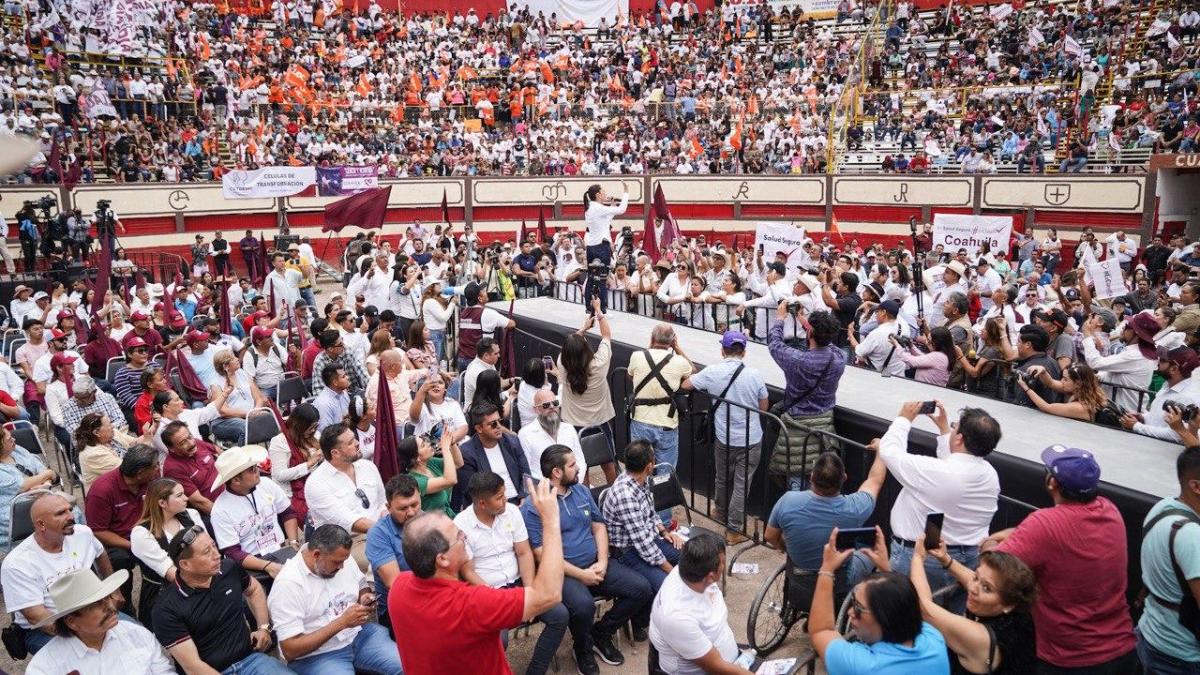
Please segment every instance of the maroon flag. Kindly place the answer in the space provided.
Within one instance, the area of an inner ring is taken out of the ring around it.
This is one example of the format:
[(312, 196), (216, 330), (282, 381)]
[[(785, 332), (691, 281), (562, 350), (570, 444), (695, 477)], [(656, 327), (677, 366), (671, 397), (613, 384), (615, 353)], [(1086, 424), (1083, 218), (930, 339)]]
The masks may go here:
[(732, 249), (735, 254), (738, 252), (738, 248), (740, 233), (736, 233), (733, 240)]
[(647, 256), (654, 262), (657, 262), (661, 254), (657, 241), (657, 237), (655, 231), (655, 218), (652, 210), (647, 209), (645, 217), (644, 232), (642, 244), (642, 248)]
[(539, 244), (550, 240), (548, 233), (547, 225), (544, 213), (544, 207), (539, 206), (538, 233)]
[(271, 270), (271, 264), (267, 255), (267, 241), (264, 233), (260, 230), (258, 245), (256, 255), (256, 261), (258, 265), (258, 278), (262, 281), (266, 276)]
[(376, 416), (376, 439), (373, 460), (376, 465), (384, 484), (393, 476), (399, 473), (397, 441), (397, 428), (393, 403), (387, 378), (382, 369), (379, 369)]
[(205, 401), (209, 395), (207, 391), (183, 352), (182, 348), (177, 348), (168, 353), (166, 369), (169, 374), (173, 370), (178, 371), (184, 393), (188, 399), (194, 401)]
[(83, 163), (82, 157), (77, 156), (75, 160), (62, 178), (62, 184), (69, 190), (76, 186), (80, 181), (82, 177)]
[(266, 281), (269, 287), (269, 304), (268, 313), (272, 319), (276, 318), (276, 308), (277, 296), (276, 296), (274, 279), (270, 279)]
[(682, 237), (677, 223), (672, 215), (663, 193), (660, 183), (656, 188), (653, 200), (652, 210), (655, 216), (662, 219), (664, 223), (662, 238), (660, 245), (664, 248), (668, 247), (674, 240)]
[(448, 207), (448, 200), (446, 191), (444, 187), (443, 196), (441, 202), (442, 219), (449, 228), (453, 228)]
[(101, 236), (101, 251), (97, 267), (97, 273), (92, 304), (89, 309), (93, 314), (98, 313), (104, 304), (104, 297), (111, 285), (110, 281), (113, 257), (111, 247), (112, 238), (107, 236)]
[(518, 235), (517, 245), (519, 250), (520, 245), (526, 240), (527, 233), (528, 229), (526, 220), (522, 218), (521, 224)]
[(230, 309), (228, 292), (229, 288), (229, 282), (225, 281), (220, 284), (220, 296), (218, 307), (220, 330), (222, 334), (228, 335), (232, 334), (232, 321)]
[(46, 165), (49, 170), (53, 171), (58, 181), (62, 183), (64, 176), (61, 148), (56, 133)]
[(338, 232), (348, 225), (356, 225), (365, 229), (382, 228), (386, 213), (391, 190), (391, 185), (383, 187), (370, 189), (329, 204), (325, 208), (325, 224), (322, 228), (322, 232)]

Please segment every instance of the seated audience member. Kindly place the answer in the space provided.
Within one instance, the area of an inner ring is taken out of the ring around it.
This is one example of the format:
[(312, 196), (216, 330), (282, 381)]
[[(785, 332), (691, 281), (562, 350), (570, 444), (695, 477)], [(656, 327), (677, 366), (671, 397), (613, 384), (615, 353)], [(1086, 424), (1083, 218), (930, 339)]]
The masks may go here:
[(712, 534), (703, 533), (688, 540), (682, 548), (679, 564), (667, 576), (653, 602), (648, 636), (658, 656), (658, 664), (662, 671), (669, 674), (718, 673), (733, 675), (748, 675), (750, 671), (733, 663), (739, 652), (720, 585), (726, 558), (724, 542)]
[(62, 673), (119, 673), (123, 675), (175, 675), (175, 668), (149, 630), (133, 622), (119, 620), (117, 602), (114, 595), (129, 573), (122, 569), (102, 581), (91, 569), (81, 568), (56, 579), (49, 590), (56, 611), (41, 621), (44, 625), (51, 628), (55, 635), (32, 659), (25, 671), (29, 675), (58, 675)]
[(307, 504), (304, 498), (304, 485), (313, 468), (323, 460), (317, 433), (319, 414), (316, 408), (307, 402), (297, 406), (285, 421), (282, 431), (271, 440), (268, 449), (271, 468), (271, 478), (289, 498), (298, 522), (303, 523), (307, 516)]
[(332, 363), (325, 366), (319, 374), (324, 386), (320, 393), (312, 399), (312, 404), (319, 412), (318, 432), (343, 421), (349, 409), (350, 396), (349, 391), (350, 382), (343, 367)]
[(1200, 448), (1191, 447), (1181, 452), (1177, 460), (1176, 469), (1180, 490), (1178, 497), (1165, 497), (1152, 507), (1146, 518), (1140, 558), (1142, 579), (1148, 595), (1142, 615), (1137, 625), (1137, 646), (1139, 658), (1147, 675), (1187, 671), (1178, 667), (1184, 664), (1192, 666), (1200, 662), (1200, 641), (1180, 619), (1179, 608), (1189, 595), (1194, 599), (1198, 594), (1196, 586), (1198, 556), (1196, 548), (1196, 527), (1187, 526), (1200, 524), (1200, 454)]
[(0, 550), (6, 550), (10, 547), (9, 535), (11, 526), (12, 504), (17, 498), (34, 490), (48, 489), (59, 480), (55, 471), (46, 467), (44, 463), (32, 453), (17, 444), (11, 429), (0, 426)]
[[(469, 362), (463, 371), (463, 400), (469, 403), (474, 400), (477, 380), (480, 374), (486, 370), (496, 371), (501, 352), (500, 344), (490, 337), (485, 336), (479, 339), (476, 345), (476, 357)], [(502, 385), (501, 389), (507, 388)]]
[(125, 346), (127, 362), (114, 375), (112, 383), (114, 394), (121, 406), (128, 410), (133, 408), (143, 389), (141, 383), (143, 371), (150, 365), (149, 346), (140, 338), (132, 338)]
[(405, 368), (405, 358), (399, 350), (393, 349), (387, 349), (379, 356), (379, 370), (369, 378), (367, 389), (364, 393), (367, 400), (372, 406), (376, 405), (379, 391), (379, 378), (381, 373), (387, 381), (393, 409), (399, 411), (406, 411), (411, 407), (412, 399), (412, 390), (411, 381), (413, 377), (429, 371), (419, 371)]
[(160, 435), (169, 452), (162, 465), (163, 477), (174, 479), (184, 487), (190, 506), (206, 516), (210, 515), (216, 498), (220, 495), (223, 486), (218, 480), (218, 471), (216, 465), (217, 456), (210, 445), (206, 442), (193, 437), (184, 422), (177, 421), (167, 424)]
[[(199, 524), (178, 532), (168, 543), (169, 556), (177, 570), (175, 583), (165, 587), (153, 610), (154, 635), (187, 675), (205, 674), (215, 672), (285, 675), (293, 672), (282, 662), (263, 653), (271, 647), (273, 639), (266, 595), (259, 583), (231, 558), (223, 558), (215, 542)], [(247, 622), (247, 609), (254, 620), (254, 631)]]
[[(436, 440), (442, 456), (435, 456), (433, 441), (429, 434), (407, 437), (399, 441), (397, 448), (398, 466), (403, 473), (413, 478), (417, 485), (421, 500), (421, 510), (428, 512), (440, 510), (452, 518), (456, 512), (451, 506), (451, 496), (458, 479), (458, 472), (462, 465), (462, 456), (458, 444), (453, 441), (451, 435), (443, 432)], [(445, 461), (448, 455), (451, 461)]]
[(510, 378), (507, 390), (501, 391), (502, 379), (497, 371), (489, 369), (480, 373), (476, 380), (476, 385), (473, 397), (466, 406), (466, 413), (469, 417), (474, 409), (486, 405), (494, 406), (500, 411), (502, 425), (507, 431), (516, 395), (516, 380)]
[[(157, 451), (148, 445), (138, 444), (128, 449), (118, 468), (100, 476), (86, 495), (85, 508), (86, 519), (93, 532), (104, 546), (114, 569), (132, 570), (137, 560), (132, 556), (130, 537), (133, 528), (139, 520), (148, 484), (161, 474)], [(123, 586), (124, 603), (122, 610), (132, 615), (132, 577)]]
[[(523, 429), (534, 422), (538, 410), (534, 401), (535, 394), (544, 389), (551, 389), (548, 375), (555, 374), (553, 367), (547, 370), (545, 361), (539, 357), (534, 357), (527, 360), (521, 374), (521, 380), (517, 393), (517, 400), (516, 404), (520, 422), (520, 428)], [(535, 462), (530, 462), (532, 466)]]
[[(625, 449), (625, 470), (608, 490), (602, 509), (608, 537), (610, 554), (614, 559), (645, 578), (656, 592), (679, 560), (679, 551), (686, 540), (679, 534), (668, 530), (654, 512), (654, 502), (649, 482), (655, 468), (655, 454), (652, 446), (647, 441), (634, 441)], [(635, 620), (634, 630), (646, 628)]]
[(365, 538), (370, 528), (386, 511), (386, 500), (383, 483), (378, 470), (373, 463), (362, 458), (361, 451), (352, 431), (343, 423), (337, 423), (323, 430), (319, 441), (324, 461), (316, 466), (305, 485), (305, 497), (309, 510), (309, 518), (314, 528), (329, 523), (337, 525), (351, 534), (353, 541), (351, 552), (360, 569), (366, 571)]
[[(651, 584), (644, 578), (609, 555), (608, 536), (603, 516), (587, 488), (578, 483), (578, 469), (572, 451), (564, 446), (552, 446), (544, 451), (541, 460), (542, 473), (558, 501), (565, 559), (562, 601), (570, 613), (570, 625), (576, 659), (582, 673), (598, 673), (592, 652), (611, 665), (622, 665), (624, 657), (612, 640), (616, 630), (631, 620), (638, 629), (635, 637), (644, 637), (649, 620), (650, 604), (654, 594)], [(544, 527), (538, 511), (527, 502), (522, 511), (535, 555), (542, 566), (547, 563), (547, 551), (543, 550)], [(614, 598), (613, 606), (598, 620), (594, 622), (596, 594)]]
[[(101, 577), (108, 578), (115, 573), (102, 544), (88, 526), (76, 523), (76, 517), (66, 495), (48, 492), (37, 497), (31, 505), (30, 518), (33, 525), (33, 534), (21, 542), (8, 553), (0, 570), (0, 580), (6, 609), (13, 614), (13, 623), (23, 635), (26, 647), (31, 654), (35, 654), (54, 637), (54, 626), (45, 620), (56, 612), (51, 587), (56, 580), (68, 574), (95, 566)], [(117, 585), (123, 587), (128, 584), (128, 572), (122, 569), (124, 573)]]
[(74, 391), (62, 404), (62, 413), (64, 421), (64, 430), (72, 433), (86, 415), (95, 413), (104, 415), (108, 417), (114, 430), (120, 434), (118, 440), (125, 445), (133, 444), (134, 439), (126, 434), (129, 430), (126, 418), (120, 405), (112, 395), (99, 389), (95, 380), (86, 375), (75, 376), (73, 387)]
[(200, 426), (208, 424), (219, 417), (219, 412), (227, 396), (226, 390), (216, 388), (211, 391), (210, 399), (207, 404), (199, 408), (190, 408), (178, 393), (169, 388), (154, 395), (152, 406), (153, 413), (158, 416), (156, 428), (151, 431), (154, 445), (164, 459), (167, 452), (166, 446), (161, 437), (161, 433), (171, 421), (183, 421), (194, 438), (201, 438)]
[(495, 405), (482, 404), (471, 410), (471, 420), (475, 435), (460, 446), (463, 463), (459, 471), (459, 479), (454, 488), (452, 504), (456, 511), (463, 510), (469, 501), (465, 491), (471, 476), (478, 471), (490, 471), (501, 476), (505, 483), (507, 499), (518, 504), (526, 495), (522, 476), (529, 474), (529, 467), (517, 436), (504, 428), (501, 413)]
[[(907, 451), (909, 431), (922, 406), (921, 401), (906, 402), (885, 435), (875, 445), (889, 472), (903, 486), (890, 512), (892, 538), (891, 569), (901, 574), (908, 573), (915, 541), (924, 531), (927, 515), (932, 512), (944, 514), (943, 537), (951, 556), (971, 569), (975, 568), (979, 550), (978, 545), (987, 535), (992, 518), (997, 508), (1000, 487), (997, 472), (985, 458), (994, 450), (1001, 436), (998, 422), (982, 409), (964, 408), (956, 425), (950, 426), (944, 405), (937, 401), (935, 412), (929, 415), (938, 429), (936, 458), (913, 454)], [(926, 560), (926, 571), (932, 585), (939, 588), (954, 582), (953, 578), (932, 560)], [(960, 609), (962, 600), (960, 593), (951, 599), (956, 609)]]
[[(824, 452), (817, 458), (810, 476), (811, 489), (803, 491), (787, 491), (772, 508), (764, 536), (767, 543), (787, 552), (790, 600), (795, 607), (805, 608), (811, 606), (817, 571), (820, 567), (821, 553), (832, 529), (860, 528), (874, 512), (877, 498), (888, 473), (878, 452), (866, 478), (855, 493), (843, 496), (842, 489), (847, 478), (843, 461), (836, 452)], [(839, 600), (872, 571), (874, 566), (866, 552), (857, 552), (848, 559), (846, 567), (837, 569), (835, 583), (835, 600)]]
[(252, 409), (269, 407), (269, 403), (248, 375), (241, 368), (240, 362), (232, 352), (226, 349), (220, 349), (215, 355), (213, 361), (218, 377), (216, 385), (228, 393), (219, 409), (219, 417), (209, 423), (214, 438), (228, 445), (243, 445), (245, 437), (246, 419)]
[(327, 523), (316, 528), (298, 553), (284, 565), (269, 594), (268, 605), (283, 656), (292, 670), (301, 675), (353, 675), (357, 672), (368, 672), (383, 675), (400, 675), (402, 671), (396, 645), (388, 636), (386, 628), (372, 620), (377, 599), (373, 584), (353, 562), (346, 564), (351, 555), (352, 540), (349, 532), (337, 525)]
[(273, 329), (265, 327), (255, 327), (251, 332), (251, 345), (245, 351), (241, 359), (242, 371), (248, 375), (265, 398), (274, 401), (279, 384), (288, 368), (288, 354), (276, 344)]
[(909, 577), (896, 572), (884, 570), (873, 574), (855, 586), (850, 614), (850, 626), (857, 638), (854, 642), (846, 640), (835, 628), (834, 581), (836, 573), (853, 553), (853, 549), (836, 549), (836, 527), (825, 546), (807, 626), (813, 648), (823, 660), (830, 675), (876, 675), (910, 673), (926, 675), (946, 675), (950, 673), (946, 642), (938, 630), (922, 620), (920, 599)]
[[(460, 572), (468, 560), (467, 537), (445, 514), (438, 512), (419, 514), (406, 524), (402, 552), (412, 571), (398, 575), (387, 598), (405, 675), (439, 675), (443, 673), (504, 673), (511, 672), (498, 634), (535, 618), (560, 604), (564, 563), (558, 504), (549, 481), (541, 481), (537, 486), (529, 485), (530, 497), (526, 509), (536, 509), (548, 532), (540, 543), (543, 557), (530, 586), (500, 589), (460, 582)], [(599, 672), (593, 665), (592, 669), (579, 668), (582, 673), (593, 675)]]
[(373, 457), (377, 435), (375, 426), (376, 412), (376, 404), (361, 394), (351, 394), (345, 421), (347, 426), (353, 432), (358, 443), (364, 459), (371, 460)]
[[(925, 550), (923, 534), (915, 546), (910, 578), (920, 598), (923, 617), (942, 634), (946, 642), (952, 673), (985, 673), (1000, 675), (1037, 672), (1035, 632), (1031, 609), (1037, 593), (1036, 580), (1032, 571), (1016, 556), (996, 551), (982, 552), (976, 570), (967, 568), (949, 555), (943, 541), (933, 550)], [(943, 566), (968, 593), (965, 617), (952, 613), (937, 603), (927, 578), (923, 561), (927, 555)]]
[(146, 433), (148, 429), (154, 422), (153, 400), (157, 394), (169, 391), (171, 386), (165, 371), (159, 368), (146, 367), (140, 373), (141, 392), (132, 407), (133, 429), (135, 433)]
[(140, 520), (131, 533), (131, 551), (138, 561), (142, 576), (142, 583), (138, 607), (138, 613), (143, 624), (152, 629), (152, 609), (164, 583), (174, 583), (177, 571), (167, 552), (167, 544), (174, 535), (183, 530), (202, 523), (200, 513), (187, 505), (187, 497), (181, 484), (170, 478), (154, 479), (148, 486)]
[(1113, 543), (1126, 541), (1125, 525), (1114, 503), (1098, 494), (1100, 467), (1089, 451), (1056, 445), (1044, 449), (1041, 459), (1047, 470), (1046, 486), (1055, 506), (1034, 511), (1017, 527), (994, 533), (984, 542), (983, 550), (997, 550), (1014, 555), (1031, 568), (1037, 577), (1038, 597), (1033, 607), (1039, 672), (1060, 673), (1083, 668), (1086, 672), (1115, 675), (1134, 672), (1137, 663), (1136, 642), (1126, 597), (1127, 577), (1127, 548)]
[[(561, 404), (550, 389), (539, 389), (534, 393), (531, 406), (536, 416), (528, 423), (523, 423), (517, 435), (528, 465), (530, 476), (541, 481), (540, 462), (541, 453), (550, 445), (564, 445), (571, 449), (575, 456), (577, 467), (587, 467), (577, 430), (572, 426), (561, 419)], [(582, 481), (587, 484), (586, 468)]]
[(461, 406), (457, 400), (447, 396), (446, 385), (443, 378), (435, 376), (426, 378), (419, 384), (408, 412), (411, 420), (414, 422), (414, 434), (427, 434), (440, 424), (450, 432), (455, 442), (460, 442), (466, 437), (469, 428)]
[(261, 477), (259, 466), (266, 457), (266, 452), (259, 446), (234, 447), (222, 453), (215, 462), (215, 476), (211, 482), (213, 491), (223, 488), (213, 503), (211, 525), (217, 545), (223, 556), (239, 563), (242, 568), (252, 573), (265, 590), (269, 590), (271, 582), (280, 572), (284, 563), (294, 555), (299, 546), (299, 522), (284, 491), (272, 481)]
[[(506, 501), (503, 480), (495, 473), (484, 471), (473, 475), (468, 491), (472, 503), (454, 518), (454, 523), (467, 537), (468, 561), (461, 573), (464, 580), (473, 585), (501, 588), (530, 587), (534, 584), (535, 562), (528, 540), (528, 534), (518, 507)], [(536, 618), (545, 625), (535, 645), (531, 663), (526, 671), (526, 675), (545, 675), (567, 629), (569, 615), (565, 606), (560, 603)], [(507, 645), (508, 635), (505, 631), (501, 636)]]
[[(407, 522), (422, 512), (421, 499), (416, 481), (411, 476), (401, 473), (392, 477), (385, 486), (385, 495), (387, 499), (388, 517), (380, 517), (368, 532), (366, 542), (366, 556), (373, 572), (376, 592), (385, 597), (399, 574), (410, 569), (403, 556), (403, 528)], [(391, 630), (391, 625), (387, 613), (387, 602), (376, 604), (380, 622)]]
[[(74, 436), (74, 447), (78, 454), (84, 493), (90, 490), (92, 484), (102, 475), (120, 466), (121, 457), (115, 444), (115, 430), (107, 415), (91, 413), (84, 416), (75, 429)], [(120, 453), (124, 453), (124, 447), (120, 447)]]

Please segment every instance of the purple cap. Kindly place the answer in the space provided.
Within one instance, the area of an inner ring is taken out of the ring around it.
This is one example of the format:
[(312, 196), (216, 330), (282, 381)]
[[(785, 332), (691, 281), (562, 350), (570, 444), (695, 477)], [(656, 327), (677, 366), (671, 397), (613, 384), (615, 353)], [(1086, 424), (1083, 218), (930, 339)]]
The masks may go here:
[(747, 344), (748, 340), (747, 336), (742, 332), (737, 330), (728, 330), (722, 335), (721, 342), (721, 346), (727, 349), (736, 344), (745, 345)]
[(1077, 448), (1069, 448), (1058, 443), (1043, 450), (1041, 459), (1058, 483), (1063, 487), (1076, 493), (1090, 493), (1096, 490), (1100, 477), (1100, 468), (1093, 455), (1088, 451)]

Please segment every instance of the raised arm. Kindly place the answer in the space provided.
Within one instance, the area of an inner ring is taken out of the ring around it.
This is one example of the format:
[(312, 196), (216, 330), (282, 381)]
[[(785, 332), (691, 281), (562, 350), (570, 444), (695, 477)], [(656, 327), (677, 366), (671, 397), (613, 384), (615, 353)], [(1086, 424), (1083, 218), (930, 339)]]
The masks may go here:
[(524, 599), (523, 621), (529, 621), (561, 602), (564, 566), (562, 539), (557, 496), (554, 489), (548, 480), (541, 481), (535, 486), (530, 479), (526, 481), (526, 489), (541, 519), (542, 529), (542, 541), (540, 563), (533, 580), (533, 585), (525, 590)]

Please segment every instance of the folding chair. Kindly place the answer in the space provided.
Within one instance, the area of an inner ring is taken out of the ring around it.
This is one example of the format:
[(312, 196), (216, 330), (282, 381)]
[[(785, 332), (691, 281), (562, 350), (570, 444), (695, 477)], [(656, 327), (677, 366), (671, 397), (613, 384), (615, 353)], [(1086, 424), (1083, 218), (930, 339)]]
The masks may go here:
[(289, 414), (298, 405), (302, 402), (306, 394), (303, 380), (298, 373), (288, 372), (279, 382), (276, 392), (276, 403), (282, 414)]
[(11, 550), (24, 540), (33, 535), (34, 531), (34, 524), (31, 517), (31, 509), (33, 502), (43, 494), (48, 494), (49, 490), (35, 490), (18, 496), (10, 506), (9, 543), (7, 551)]
[(34, 454), (44, 455), (44, 451), (36, 429), (31, 422), (24, 420), (18, 420), (5, 425), (13, 435), (17, 445)]
[(105, 379), (111, 383), (119, 370), (127, 363), (127, 359), (125, 357), (117, 356), (109, 359), (106, 366), (106, 374)]
[(266, 445), (277, 435), (282, 432), (273, 411), (268, 408), (257, 408), (248, 412), (245, 421), (244, 445)]
[(15, 362), (15, 353), (20, 346), (24, 345), (28, 341), (26, 337), (18, 337), (6, 342), (6, 348), (5, 353), (10, 363)]
[[(689, 529), (689, 537), (705, 532), (720, 536), (708, 529), (693, 526), (691, 510), (686, 508), (687, 502), (682, 486), (673, 467), (666, 463), (660, 463), (655, 466), (655, 473), (650, 478), (652, 495), (654, 499), (654, 508), (656, 512), (666, 511), (678, 506), (683, 506)], [(667, 473), (663, 474), (658, 473), (663, 468), (667, 469)]]

